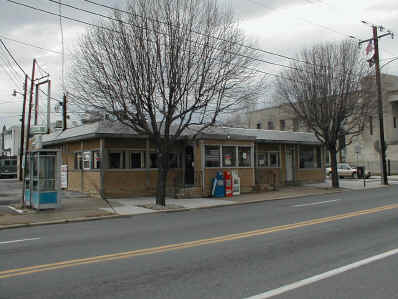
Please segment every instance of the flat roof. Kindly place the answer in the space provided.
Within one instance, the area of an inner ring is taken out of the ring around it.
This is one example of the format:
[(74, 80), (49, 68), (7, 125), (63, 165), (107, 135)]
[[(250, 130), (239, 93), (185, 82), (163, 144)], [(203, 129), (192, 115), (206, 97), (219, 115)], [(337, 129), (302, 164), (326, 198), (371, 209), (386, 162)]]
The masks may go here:
[[(184, 131), (181, 138), (191, 138), (196, 135), (196, 139), (212, 139), (235, 140), (242, 140), (255, 141), (258, 143), (283, 143), (306, 144), (320, 144), (320, 142), (313, 133), (284, 131), (225, 127), (218, 127), (214, 126), (206, 128), (201, 131), (201, 126), (194, 125)], [(119, 122), (106, 120), (101, 121), (51, 133), (51, 134), (42, 135), (42, 144), (45, 145), (57, 144), (75, 141), (102, 137), (113, 138), (146, 138), (146, 136), (139, 134), (130, 127)]]

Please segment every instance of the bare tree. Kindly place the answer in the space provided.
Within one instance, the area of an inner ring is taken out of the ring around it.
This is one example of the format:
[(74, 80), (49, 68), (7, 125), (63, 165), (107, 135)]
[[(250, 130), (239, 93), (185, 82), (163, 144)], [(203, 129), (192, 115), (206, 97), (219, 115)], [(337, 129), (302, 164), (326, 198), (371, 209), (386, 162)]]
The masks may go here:
[(88, 31), (81, 40), (72, 69), (70, 80), (75, 101), (88, 108), (114, 115), (118, 121), (130, 127), (140, 134), (147, 136), (158, 150), (159, 170), (156, 203), (165, 205), (166, 181), (169, 168), (168, 153), (172, 144), (188, 129), (195, 125), (197, 133), (214, 124), (219, 117), (234, 110), (245, 102), (253, 101), (262, 83), (253, 67), (256, 62), (254, 50), (243, 45), (247, 41), (229, 10), (221, 10), (213, 0), (136, 0), (129, 3), (126, 8), (127, 14), (116, 9), (113, 16), (99, 26)]
[(374, 111), (374, 105), (370, 99), (366, 81), (369, 69), (365, 60), (360, 55), (358, 45), (349, 41), (343, 41), (339, 43), (331, 43), (314, 46), (313, 48), (303, 50), (297, 57), (305, 63), (295, 62), (290, 65), (290, 69), (283, 74), (276, 82), (276, 92), (280, 101), (288, 104), (289, 110), (310, 129), (314, 132), (316, 136), (328, 150), (331, 158), (332, 176), (332, 187), (339, 187), (337, 171), (337, 153), (347, 145), (351, 143), (353, 138), (362, 132), (370, 114)]

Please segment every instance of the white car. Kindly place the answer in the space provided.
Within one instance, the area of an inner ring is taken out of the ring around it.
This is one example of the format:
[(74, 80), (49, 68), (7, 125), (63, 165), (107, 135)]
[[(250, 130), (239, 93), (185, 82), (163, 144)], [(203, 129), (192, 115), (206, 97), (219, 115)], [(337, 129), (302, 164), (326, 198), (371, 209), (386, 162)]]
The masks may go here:
[[(354, 167), (351, 166), (347, 163), (337, 163), (337, 172), (340, 178), (349, 177), (354, 178), (358, 178), (357, 169), (358, 168)], [(329, 177), (330, 176), (332, 175), (332, 171), (331, 167), (327, 167), (326, 169), (326, 173)], [(371, 175), (370, 171), (365, 171), (365, 178), (369, 178)]]

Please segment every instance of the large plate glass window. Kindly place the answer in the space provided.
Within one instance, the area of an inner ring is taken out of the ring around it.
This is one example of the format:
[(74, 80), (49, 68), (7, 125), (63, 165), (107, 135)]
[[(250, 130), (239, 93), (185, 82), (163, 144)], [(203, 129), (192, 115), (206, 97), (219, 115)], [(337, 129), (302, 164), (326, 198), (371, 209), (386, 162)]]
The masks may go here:
[(123, 157), (122, 152), (110, 152), (109, 155), (109, 167), (112, 169), (119, 169), (124, 167), (122, 167), (123, 163)]
[(130, 155), (130, 168), (134, 168), (132, 169), (139, 168), (143, 168), (144, 164), (144, 157), (143, 152), (131, 152)]
[(239, 167), (250, 167), (251, 165), (251, 147), (238, 147), (238, 151)]
[(223, 167), (235, 167), (236, 165), (236, 147), (232, 146), (222, 146), (222, 159)]
[(93, 154), (93, 168), (96, 169), (100, 169), (101, 167), (101, 161), (100, 152), (98, 151), (94, 151)]
[(205, 148), (205, 166), (208, 167), (220, 167), (220, 146), (216, 145), (217, 146), (207, 145)]
[(81, 152), (77, 152), (76, 154), (75, 152), (75, 161), (74, 165), (75, 169), (83, 169), (83, 165), (82, 154)]
[(87, 152), (83, 152), (83, 169), (85, 169), (86, 170), (91, 168), (91, 152), (89, 151), (85, 151)]
[(150, 153), (150, 168), (158, 168), (158, 154), (156, 153)]
[(321, 166), (321, 152), (319, 147), (310, 146), (306, 146), (302, 145), (301, 147), (300, 145), (300, 168), (320, 168)]

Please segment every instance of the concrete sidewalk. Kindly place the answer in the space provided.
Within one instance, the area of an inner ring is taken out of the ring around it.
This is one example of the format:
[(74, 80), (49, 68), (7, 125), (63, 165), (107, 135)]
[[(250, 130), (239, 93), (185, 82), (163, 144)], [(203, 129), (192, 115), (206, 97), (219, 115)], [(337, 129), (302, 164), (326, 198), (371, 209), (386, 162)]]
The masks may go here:
[[(292, 186), (284, 187), (279, 190), (259, 193), (252, 193), (244, 194), (230, 198), (220, 198), (222, 199), (211, 198), (177, 199), (171, 198), (166, 199), (166, 208), (155, 206), (155, 197), (110, 199), (106, 201), (99, 199), (90, 198), (83, 194), (75, 192), (61, 192), (61, 208), (53, 210), (47, 210), (39, 211), (27, 209), (21, 211), (8, 209), (6, 214), (2, 208), (0, 215), (0, 229), (17, 227), (72, 222), (94, 220), (163, 212), (172, 212), (215, 207), (236, 205), (275, 200), (341, 192), (348, 189), (358, 189), (360, 184), (359, 180), (341, 180), (341, 188), (336, 190), (330, 187), (330, 180), (323, 183), (300, 186)], [(380, 180), (375, 179), (374, 182), (368, 182), (368, 188), (385, 187), (380, 184)], [(20, 194), (15, 194), (15, 198), (20, 198)]]

